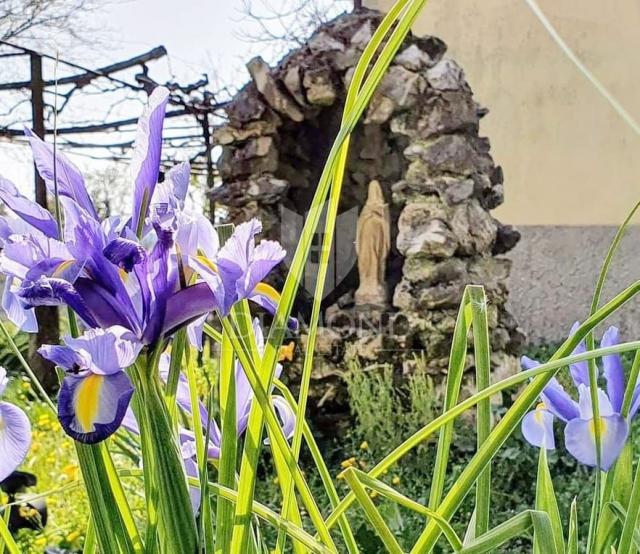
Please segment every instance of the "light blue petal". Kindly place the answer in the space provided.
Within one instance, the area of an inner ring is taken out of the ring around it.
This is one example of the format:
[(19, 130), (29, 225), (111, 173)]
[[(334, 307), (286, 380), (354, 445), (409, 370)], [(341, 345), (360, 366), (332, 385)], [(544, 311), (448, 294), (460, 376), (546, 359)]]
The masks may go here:
[(526, 414), (522, 421), (521, 428), (524, 438), (531, 444), (539, 448), (545, 447), (548, 451), (555, 449), (555, 440), (553, 430), (553, 426), (554, 416), (549, 410), (539, 408)]
[[(603, 370), (605, 378), (607, 382), (607, 393), (615, 412), (619, 413), (622, 407), (625, 389), (624, 376), (624, 372), (621, 358), (619, 354), (612, 354), (603, 357)], [(618, 344), (619, 340), (618, 336), (619, 332), (617, 328), (612, 326), (608, 328), (604, 334), (600, 344), (601, 348), (614, 346)]]
[(4, 480), (20, 466), (27, 454), (29, 450), (31, 442), (31, 427), (28, 419), (25, 413), (20, 409), (12, 404), (5, 402), (0, 402), (0, 482)]
[[(565, 426), (565, 444), (568, 451), (580, 462), (594, 468), (597, 464), (594, 420), (574, 419)], [(608, 471), (620, 454), (625, 444), (628, 434), (628, 424), (620, 415), (615, 415), (601, 418), (601, 467), (603, 471)]]

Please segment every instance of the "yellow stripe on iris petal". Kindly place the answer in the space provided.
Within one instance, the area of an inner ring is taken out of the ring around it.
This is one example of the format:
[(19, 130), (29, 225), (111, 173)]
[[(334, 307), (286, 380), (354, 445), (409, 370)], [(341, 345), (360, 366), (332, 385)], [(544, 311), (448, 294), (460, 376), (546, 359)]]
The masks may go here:
[(218, 271), (216, 265), (208, 258), (202, 254), (200, 254), (195, 257), (196, 260), (206, 266), (211, 270), (216, 273), (218, 273)]
[(73, 260), (67, 260), (60, 263), (53, 273), (52, 277), (56, 277), (60, 276), (63, 272), (75, 262), (75, 260), (71, 259)]
[(92, 374), (82, 380), (83, 381), (77, 387), (74, 400), (75, 404), (75, 411), (76, 419), (85, 434), (94, 431), (94, 425), (99, 409), (99, 397), (104, 380), (104, 376)]
[(280, 300), (281, 296), (279, 292), (275, 288), (268, 284), (263, 282), (261, 282), (255, 287), (254, 292), (262, 295), (268, 298), (277, 304)]
[[(603, 418), (599, 418), (599, 425), (600, 437), (605, 436), (607, 429), (607, 423)], [(595, 438), (595, 428), (596, 426), (595, 419), (591, 419), (589, 422), (589, 430), (593, 437)]]
[(544, 402), (540, 402), (536, 407), (534, 417), (537, 423), (542, 423), (543, 421), (543, 410), (546, 410), (546, 406), (545, 406)]

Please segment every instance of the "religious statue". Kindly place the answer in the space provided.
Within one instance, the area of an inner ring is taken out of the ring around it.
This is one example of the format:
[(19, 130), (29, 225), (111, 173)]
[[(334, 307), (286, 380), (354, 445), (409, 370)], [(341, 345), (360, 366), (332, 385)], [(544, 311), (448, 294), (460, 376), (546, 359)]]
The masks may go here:
[(359, 278), (359, 287), (355, 294), (355, 305), (385, 305), (387, 301), (387, 292), (385, 280), (386, 261), (390, 250), (390, 219), (388, 206), (384, 199), (380, 183), (376, 180), (369, 182), (368, 196), (362, 211), (358, 219), (356, 235), (356, 247)]

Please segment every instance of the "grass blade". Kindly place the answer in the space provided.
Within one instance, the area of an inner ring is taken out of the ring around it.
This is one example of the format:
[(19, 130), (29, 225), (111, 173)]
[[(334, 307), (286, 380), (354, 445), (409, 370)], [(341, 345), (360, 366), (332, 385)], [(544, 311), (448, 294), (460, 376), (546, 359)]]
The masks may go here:
[[(222, 435), (220, 456), (218, 472), (218, 485), (231, 489), (235, 489), (235, 481), (237, 457), (236, 402), (235, 377), (235, 368), (233, 350), (229, 337), (223, 333), (221, 349), (219, 385), (220, 389), (221, 431)], [(219, 495), (216, 513), (216, 531), (215, 552), (222, 554), (229, 552), (233, 527), (234, 505)]]
[(480, 554), (488, 552), (494, 552), (498, 547), (515, 538), (527, 535), (533, 527), (535, 533), (540, 539), (545, 554), (552, 554), (556, 552), (551, 525), (547, 513), (530, 510), (519, 514), (492, 529), (483, 535), (475, 539), (458, 551), (461, 554)]
[[(490, 386), (490, 375), (491, 369), (488, 320), (487, 315), (487, 300), (483, 286), (470, 286), (468, 290), (473, 319), (474, 354), (476, 370), (476, 390), (480, 391)], [(491, 488), (491, 466), (489, 462), (479, 476), (476, 485), (475, 518), (475, 535), (480, 536), (487, 532), (489, 527)], [(486, 399), (478, 403), (476, 420), (477, 432), (477, 446), (479, 450), (488, 438), (491, 431), (491, 399)]]
[[(545, 448), (540, 448), (536, 488), (536, 502), (535, 507), (537, 511), (546, 513), (549, 517), (555, 545), (555, 550), (560, 554), (564, 554), (564, 540), (562, 523), (553, 484), (548, 466), (547, 453)], [(534, 552), (541, 554), (545, 554), (545, 550), (542, 549), (542, 539), (536, 534), (534, 537)]]
[(624, 520), (617, 551), (620, 554), (630, 554), (632, 551), (634, 533), (637, 532), (637, 527), (638, 517), (640, 513), (640, 464), (637, 465), (636, 471), (626, 516)]
[[(467, 360), (467, 339), (473, 318), (469, 302), (469, 287), (465, 287), (455, 325), (448, 367), (445, 399), (443, 409), (444, 414), (457, 404), (463, 375)], [(440, 503), (444, 487), (450, 447), (453, 434), (453, 420), (442, 428), (439, 435), (429, 499), (429, 508), (435, 511)]]
[(358, 479), (357, 475), (352, 471), (352, 467), (342, 473), (345, 480), (354, 493), (357, 500), (364, 511), (365, 515), (384, 544), (387, 552), (394, 554), (403, 554), (403, 551), (391, 531), (375, 506), (375, 505)]
[(359, 481), (365, 486), (375, 491), (385, 497), (408, 509), (420, 514), (428, 518), (433, 518), (442, 528), (443, 532), (453, 549), (458, 552), (462, 547), (462, 542), (459, 538), (450, 524), (436, 513), (419, 503), (403, 495), (385, 483), (374, 478), (356, 468), (348, 468), (355, 473)]
[(6, 522), (4, 517), (0, 517), (0, 549), (2, 550), (6, 549), (10, 554), (20, 554), (18, 547), (13, 538), (9, 530)]

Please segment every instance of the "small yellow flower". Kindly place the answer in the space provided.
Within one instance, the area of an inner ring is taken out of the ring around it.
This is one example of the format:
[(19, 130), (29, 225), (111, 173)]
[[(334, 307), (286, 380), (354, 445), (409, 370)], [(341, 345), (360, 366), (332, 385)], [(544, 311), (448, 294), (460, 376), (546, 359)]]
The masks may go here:
[(341, 462), (341, 467), (345, 469), (351, 467), (355, 466), (356, 462), (356, 458), (355, 457), (351, 457), (351, 458), (345, 460)]
[(66, 540), (70, 543), (72, 543), (76, 540), (81, 536), (81, 533), (77, 531), (73, 531), (66, 536)]
[(67, 476), (69, 480), (76, 480), (78, 475), (78, 466), (74, 464), (69, 464), (62, 469), (62, 473)]
[(287, 361), (291, 362), (293, 360), (295, 347), (295, 342), (291, 341), (288, 345), (283, 345), (280, 350), (279, 357), (279, 362)]
[(279, 478), (277, 475), (275, 478), (274, 476), (273, 482), (274, 484), (278, 484), (279, 482)]
[(393, 485), (399, 485), (401, 481), (400, 477), (396, 475), (396, 476), (393, 477), (392, 482)]
[(375, 499), (378, 495), (379, 493), (377, 491), (373, 490), (369, 493), (370, 498)]
[(34, 545), (39, 547), (43, 547), (47, 545), (47, 538), (43, 536), (41, 536), (34, 541)]
[(360, 449), (363, 450), (369, 450), (369, 445), (367, 441), (363, 441), (360, 445)]

